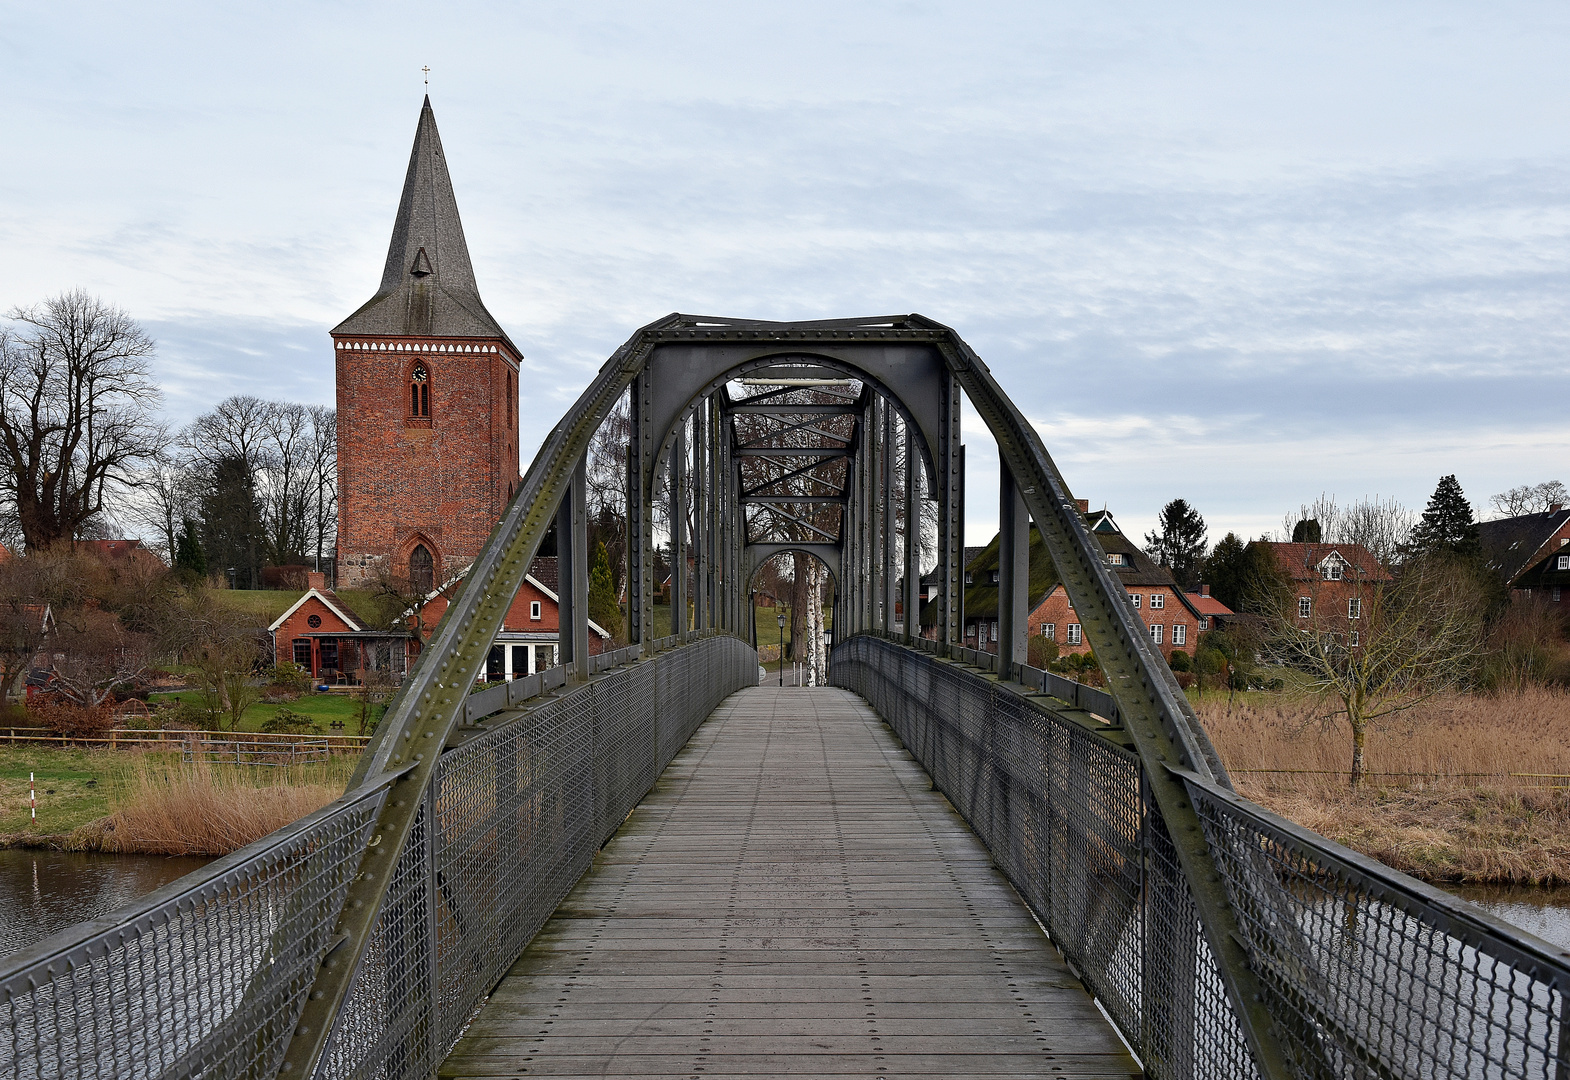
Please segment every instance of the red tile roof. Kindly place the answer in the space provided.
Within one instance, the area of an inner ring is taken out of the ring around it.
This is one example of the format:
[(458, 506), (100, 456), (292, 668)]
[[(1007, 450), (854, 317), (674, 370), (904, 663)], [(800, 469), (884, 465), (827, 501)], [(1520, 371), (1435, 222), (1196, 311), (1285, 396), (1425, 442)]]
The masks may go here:
[(1271, 542), (1271, 546), (1280, 564), (1293, 579), (1299, 581), (1320, 579), (1319, 565), (1334, 552), (1361, 571), (1367, 580), (1389, 580), (1390, 576), (1369, 551), (1357, 544)]

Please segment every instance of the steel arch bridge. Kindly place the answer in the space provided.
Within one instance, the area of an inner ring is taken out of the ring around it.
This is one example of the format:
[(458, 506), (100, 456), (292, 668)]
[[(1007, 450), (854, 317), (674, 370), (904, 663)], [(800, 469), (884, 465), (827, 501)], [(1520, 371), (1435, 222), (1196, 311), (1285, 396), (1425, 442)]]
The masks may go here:
[[(107, 918), (71, 930), (1, 962), (0, 1073), (15, 1076), (422, 1076), (463, 1073), (459, 1037), (589, 866), (691, 740), (720, 753), (729, 736), (702, 722), (718, 708), (739, 731), (789, 727), (793, 711), (875, 709), (1049, 935), (1034, 950), (1078, 978), (1151, 1077), (1570, 1077), (1566, 954), (1458, 901), (1289, 823), (1240, 798), (1035, 431), (956, 332), (919, 315), (788, 323), (671, 315), (633, 333), (552, 431), (378, 729), (343, 797), (329, 807)], [(763, 562), (786, 551), (820, 558), (835, 584), (831, 682), (860, 696), (769, 698), (766, 711), (748, 715), (731, 695), (758, 682), (746, 583)], [(591, 657), (588, 645), (587, 461), (592, 437), (626, 400), (629, 646)], [(997, 440), (1000, 464), (999, 654), (963, 648), (963, 394)], [(554, 528), (561, 565), (562, 667), (470, 694), (531, 559)], [(1030, 528), (1038, 529), (1105, 676), (1105, 692), (1061, 679), (1025, 663)], [(912, 531), (936, 509), (935, 635), (917, 635), (920, 568)], [(674, 625), (655, 637), (656, 543), (661, 498), (669, 507)], [(881, 1035), (839, 1051), (840, 1070), (885, 1076), (899, 1069)], [(995, 1036), (1010, 1071), (1054, 1075), (1050, 1053)], [(541, 1059), (519, 1051), (508, 1074), (538, 1074)], [(833, 809), (840, 861), (848, 868), (845, 814)], [(841, 958), (868, 981), (868, 957)], [(965, 1054), (988, 1054), (984, 1032)], [(788, 803), (810, 818), (811, 798)]]

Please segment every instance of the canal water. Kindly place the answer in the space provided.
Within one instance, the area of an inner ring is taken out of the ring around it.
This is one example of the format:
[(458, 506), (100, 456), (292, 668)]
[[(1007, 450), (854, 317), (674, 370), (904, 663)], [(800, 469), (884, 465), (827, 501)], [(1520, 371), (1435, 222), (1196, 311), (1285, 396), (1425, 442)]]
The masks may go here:
[[(5, 956), (77, 923), (102, 916), (208, 863), (206, 858), (71, 853), (0, 848), (0, 956)], [(1554, 888), (1474, 886), (1450, 890), (1497, 916), (1563, 949), (1570, 949), (1570, 888)]]
[(0, 849), (0, 956), (6, 956), (77, 923), (105, 915), (211, 861), (206, 858), (74, 853), (21, 849)]

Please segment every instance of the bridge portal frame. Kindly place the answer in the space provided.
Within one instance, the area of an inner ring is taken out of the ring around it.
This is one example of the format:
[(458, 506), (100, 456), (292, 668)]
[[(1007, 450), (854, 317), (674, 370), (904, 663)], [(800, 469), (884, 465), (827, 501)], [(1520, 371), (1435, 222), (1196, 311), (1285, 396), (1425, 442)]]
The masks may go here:
[[(352, 784), (412, 764), (377, 820), (374, 839), (335, 929), (335, 945), (316, 981), (284, 1063), (296, 1075), (311, 1075), (367, 946), (395, 871), (396, 857), (408, 840), (439, 754), (464, 714), (464, 697), (483, 666), (495, 634), (559, 506), (580, 487), (590, 439), (630, 386), (633, 437), (628, 456), (629, 544), (629, 625), (636, 643), (652, 644), (655, 476), (660, 468), (672, 468), (674, 505), (682, 502), (685, 428), (708, 400), (723, 412), (732, 405), (724, 384), (753, 372), (795, 361), (841, 372), (865, 385), (857, 404), (859, 449), (878, 395), (899, 412), (938, 502), (938, 651), (946, 655), (963, 633), (964, 452), (960, 423), (961, 394), (968, 396), (998, 444), (1001, 465), (1016, 487), (1014, 545), (1021, 502), (1041, 533), (1151, 780), (1150, 795), (1173, 831), (1180, 869), (1193, 888), (1207, 940), (1260, 1072), (1266, 1079), (1290, 1075), (1227, 897), (1184, 783), (1168, 766), (1226, 785), (1226, 771), (1087, 527), (1039, 435), (1002, 391), (978, 355), (953, 330), (919, 314), (785, 324), (673, 314), (640, 329), (612, 356), (545, 443), (367, 748)], [(875, 499), (865, 453), (852, 451), (848, 506), (839, 540), (843, 586), (836, 591), (835, 639), (871, 628), (870, 606), (858, 603), (864, 581), (862, 526)], [(730, 493), (728, 546), (738, 571), (747, 563), (747, 534), (735, 464), (744, 449), (730, 444), (724, 468)], [(740, 633), (740, 574), (729, 575), (724, 630)], [(577, 558), (561, 591), (586, 596), (586, 560)], [(682, 596), (679, 620), (685, 626), (685, 559), (674, 567)], [(909, 607), (906, 627), (916, 624), (920, 606)], [(1017, 605), (1018, 589), (1012, 585), (1003, 598)], [(1012, 628), (1026, 613), (1013, 611)]]

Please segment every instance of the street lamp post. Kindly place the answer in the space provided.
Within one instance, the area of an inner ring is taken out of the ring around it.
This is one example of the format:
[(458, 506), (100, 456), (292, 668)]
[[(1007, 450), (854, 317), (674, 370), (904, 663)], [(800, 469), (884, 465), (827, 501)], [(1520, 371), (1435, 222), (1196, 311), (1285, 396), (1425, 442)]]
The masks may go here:
[(782, 609), (777, 614), (777, 622), (780, 633), (779, 635), (780, 649), (780, 687), (783, 688), (783, 676), (785, 652), (784, 643), (784, 629), (786, 621), (786, 617)]

